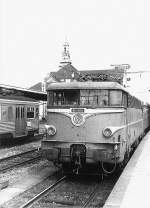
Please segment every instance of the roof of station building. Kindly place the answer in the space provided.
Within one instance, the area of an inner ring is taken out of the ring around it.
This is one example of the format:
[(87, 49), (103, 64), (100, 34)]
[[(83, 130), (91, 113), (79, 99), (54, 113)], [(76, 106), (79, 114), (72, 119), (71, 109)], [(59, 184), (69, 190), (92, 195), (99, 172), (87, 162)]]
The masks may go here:
[(35, 99), (34, 99), (27, 97), (22, 96), (8, 95), (0, 95), (0, 101), (1, 99), (5, 100), (9, 100), (22, 101), (36, 102), (38, 101)]
[(5, 96), (17, 96), (18, 99), (19, 95), (21, 97), (25, 97), (25, 99), (29, 99), (27, 98), (31, 99), (38, 100), (46, 101), (47, 99), (47, 93), (45, 92), (41, 92), (33, 90), (31, 90), (24, 88), (8, 85), (2, 84), (1, 84), (0, 85), (0, 95)]
[(77, 77), (79, 76), (79, 72), (78, 71), (73, 65), (69, 63), (69, 64), (66, 65), (61, 67), (57, 72), (51, 72), (50, 74), (56, 81), (60, 81), (62, 79), (72, 79), (72, 75), (74, 72), (74, 76)]

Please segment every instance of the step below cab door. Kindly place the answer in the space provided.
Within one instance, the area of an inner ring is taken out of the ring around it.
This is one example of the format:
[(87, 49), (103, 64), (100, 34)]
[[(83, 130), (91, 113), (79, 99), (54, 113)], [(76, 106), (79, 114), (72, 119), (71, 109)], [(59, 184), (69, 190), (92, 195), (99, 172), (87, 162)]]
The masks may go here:
[(16, 105), (15, 113), (16, 117), (15, 125), (16, 129), (16, 136), (25, 136), (26, 134), (26, 126), (25, 111), (25, 105)]

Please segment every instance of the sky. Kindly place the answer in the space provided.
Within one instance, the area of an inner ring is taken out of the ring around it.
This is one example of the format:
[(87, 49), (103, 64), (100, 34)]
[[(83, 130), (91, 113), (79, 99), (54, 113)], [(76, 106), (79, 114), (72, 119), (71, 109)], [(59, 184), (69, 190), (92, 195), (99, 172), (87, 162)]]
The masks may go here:
[[(70, 53), (73, 66), (79, 70), (97, 70), (109, 68), (110, 64), (131, 64), (131, 70), (146, 70), (150, 71), (150, 12), (150, 0), (60, 0), (0, 0), (0, 83), (18, 86), (19, 87), (29, 87), (44, 79), (49, 72), (58, 70), (59, 63), (61, 60), (62, 46), (67, 37), (70, 47)], [(147, 73), (147, 82), (150, 77), (150, 73)]]

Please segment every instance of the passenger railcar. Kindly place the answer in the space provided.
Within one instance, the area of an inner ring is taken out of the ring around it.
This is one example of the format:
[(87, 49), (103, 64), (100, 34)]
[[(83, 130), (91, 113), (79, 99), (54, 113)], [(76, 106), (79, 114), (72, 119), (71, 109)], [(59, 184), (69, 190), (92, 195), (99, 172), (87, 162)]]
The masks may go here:
[(73, 172), (78, 173), (90, 164), (94, 164), (98, 166), (106, 173), (112, 173), (118, 165), (122, 165), (126, 163), (129, 157), (131, 150), (136, 146), (146, 130), (149, 126), (149, 107), (145, 105), (138, 99), (132, 95), (121, 85), (116, 82), (72, 82), (70, 83), (54, 83), (50, 84), (47, 90), (48, 95), (47, 114), (46, 137), (44, 137), (41, 145), (43, 156), (57, 164), (62, 164), (63, 168), (69, 167)]
[(33, 99), (28, 98), (19, 96), (0, 96), (0, 142), (1, 142), (7, 138), (13, 138), (26, 136), (30, 135), (34, 135), (34, 133), (38, 133), (39, 129), (39, 103)]

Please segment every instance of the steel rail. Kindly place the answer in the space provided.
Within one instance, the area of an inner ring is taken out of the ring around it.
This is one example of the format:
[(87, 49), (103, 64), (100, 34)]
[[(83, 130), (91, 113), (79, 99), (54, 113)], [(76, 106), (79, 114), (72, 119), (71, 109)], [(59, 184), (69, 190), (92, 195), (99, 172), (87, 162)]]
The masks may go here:
[(41, 156), (36, 156), (38, 157), (35, 157), (31, 159), (26, 160), (22, 162), (12, 165), (11, 166), (0, 169), (0, 172), (4, 172), (11, 169), (19, 166), (30, 162), (35, 161), (41, 158)]
[(40, 148), (37, 148), (24, 152), (16, 154), (6, 157), (0, 159), (0, 162), (6, 161), (10, 159), (14, 159), (13, 158), (22, 156), (22, 155), (30, 153), (35, 152), (40, 150)]
[(33, 203), (37, 201), (42, 197), (48, 192), (55, 187), (60, 183), (66, 179), (68, 177), (64, 176), (62, 178), (57, 181), (53, 184), (51, 185), (47, 188), (38, 194), (26, 203), (19, 208), (25, 208), (30, 207)]
[(89, 204), (94, 198), (97, 193), (98, 187), (99, 189), (99, 184), (98, 184), (96, 185), (95, 186), (95, 187), (93, 191), (91, 193), (89, 197), (85, 203), (80, 207), (83, 208), (84, 208), (88, 206)]

